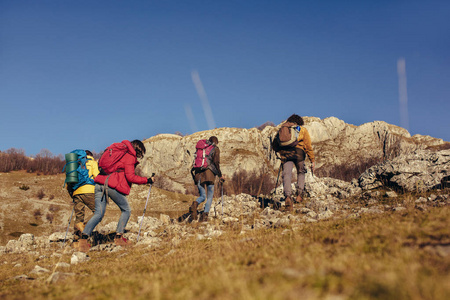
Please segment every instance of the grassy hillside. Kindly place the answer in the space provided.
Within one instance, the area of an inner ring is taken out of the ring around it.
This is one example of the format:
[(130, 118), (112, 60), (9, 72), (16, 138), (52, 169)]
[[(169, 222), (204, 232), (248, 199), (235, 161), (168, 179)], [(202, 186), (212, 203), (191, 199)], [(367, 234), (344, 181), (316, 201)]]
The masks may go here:
[[(175, 244), (169, 234), (157, 249), (134, 246), (118, 252), (89, 252), (90, 261), (65, 268), (54, 268), (57, 262), (70, 262), (72, 251), (67, 250), (60, 256), (52, 256), (56, 248), (39, 257), (34, 254), (24, 255), (3, 254), (0, 258), (0, 299), (450, 299), (450, 229), (449, 225), (450, 209), (446, 206), (421, 211), (411, 207), (404, 211), (365, 216), (355, 219), (341, 219), (261, 231), (253, 231), (242, 234), (239, 224), (228, 227), (223, 235), (213, 240), (198, 240), (194, 238)], [(55, 271), (74, 274), (66, 279), (53, 283), (47, 283), (50, 273), (28, 276), (32, 279), (22, 280), (12, 278), (22, 274), (28, 274), (37, 265)]]
[[(14, 171), (7, 173), (0, 173), (0, 246), (4, 246), (10, 239), (17, 239), (22, 233), (31, 233), (37, 236), (49, 235), (57, 231), (65, 233), (72, 209), (72, 200), (63, 186), (65, 178), (65, 174), (51, 175), (42, 175), (35, 173), (29, 173), (25, 171)], [(194, 196), (177, 194), (159, 189), (154, 187), (148, 205), (146, 215), (158, 217), (162, 213), (175, 217), (185, 213)], [(134, 185), (128, 198), (132, 209), (132, 220), (136, 220), (137, 216), (142, 215), (148, 193), (149, 185)], [(117, 221), (120, 211), (116, 205), (108, 205), (108, 210), (102, 223), (106, 224), (112, 221)], [(91, 213), (88, 209), (87, 215)]]
[[(49, 248), (17, 254), (0, 254), (0, 299), (393, 299), (450, 299), (450, 208), (447, 202), (441, 206), (431, 204), (418, 206), (413, 203), (420, 195), (408, 195), (382, 200), (387, 207), (402, 206), (406, 209), (396, 212), (389, 210), (379, 214), (362, 214), (357, 217), (340, 217), (314, 223), (305, 222), (285, 224), (280, 228), (257, 230), (244, 229), (239, 221), (229, 225), (218, 225), (219, 220), (213, 218), (208, 225), (194, 223), (183, 225), (190, 227), (189, 238), (179, 239), (179, 233), (163, 227), (158, 236), (162, 239), (158, 246), (134, 246), (127, 248), (110, 248), (115, 251), (88, 251), (90, 261), (78, 264), (70, 264), (74, 250), (68, 245), (64, 250), (59, 243), (50, 244)], [(10, 239), (16, 239), (22, 233), (32, 233), (39, 236), (65, 230), (71, 210), (70, 198), (62, 187), (64, 175), (47, 176), (20, 172), (0, 173), (0, 221), (2, 246)], [(153, 188), (146, 216), (159, 216), (160, 212), (175, 217), (185, 212), (193, 199), (193, 195), (183, 195)], [(129, 197), (132, 208), (132, 220), (142, 214), (149, 186), (134, 186)], [(223, 231), (221, 236), (199, 240), (194, 232), (200, 232), (206, 226)], [(119, 213), (116, 205), (109, 205), (104, 222), (116, 221)], [(351, 207), (368, 205), (363, 199), (341, 200)], [(53, 282), (48, 280), (55, 272), (66, 277)], [(46, 268), (50, 272), (32, 273), (36, 266)], [(67, 266), (56, 266), (65, 262)]]

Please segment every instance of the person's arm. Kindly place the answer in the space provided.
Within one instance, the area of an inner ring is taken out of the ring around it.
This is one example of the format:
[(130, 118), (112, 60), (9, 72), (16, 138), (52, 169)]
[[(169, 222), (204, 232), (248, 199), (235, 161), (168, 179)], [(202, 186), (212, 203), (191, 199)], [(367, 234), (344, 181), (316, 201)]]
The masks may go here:
[(148, 179), (146, 177), (142, 177), (135, 174), (135, 168), (134, 163), (125, 163), (124, 161), (124, 174), (127, 181), (131, 183), (140, 184), (147, 184)]
[(218, 172), (218, 174), (217, 174), (219, 178), (223, 179), (223, 177), (222, 173), (220, 169), (220, 150), (217, 146), (214, 153), (213, 162)]
[(315, 159), (314, 152), (312, 146), (311, 138), (308, 131), (306, 130), (305, 129), (304, 138), (305, 151), (308, 156), (308, 157), (311, 162), (311, 168), (313, 173), (314, 173), (315, 167)]

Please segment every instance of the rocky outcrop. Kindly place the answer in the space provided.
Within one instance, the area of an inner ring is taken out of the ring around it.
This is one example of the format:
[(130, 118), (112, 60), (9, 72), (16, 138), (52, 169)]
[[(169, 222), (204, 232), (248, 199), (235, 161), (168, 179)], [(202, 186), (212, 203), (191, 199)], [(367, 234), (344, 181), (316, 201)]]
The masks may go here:
[(274, 127), (267, 128), (263, 133), (256, 129), (221, 128), (207, 131), (198, 132), (189, 136), (181, 137), (176, 135), (164, 134), (153, 137), (144, 141), (147, 151), (140, 167), (145, 175), (152, 172), (169, 178), (178, 190), (184, 191), (183, 185), (187, 183), (191, 184), (192, 182), (190, 171), (194, 158), (195, 150), (195, 146), (198, 140), (202, 139), (206, 139), (214, 135), (218, 137), (221, 154), (221, 169), (223, 173), (229, 176), (236, 172), (237, 170), (258, 171), (266, 165), (270, 165), (275, 163), (275, 157), (272, 163), (269, 162), (270, 145), (267, 136), (269, 136), (268, 130)]
[[(279, 164), (275, 154), (271, 149), (271, 140), (275, 135), (279, 127), (266, 126), (261, 132), (257, 129), (223, 128), (199, 132), (184, 137), (170, 134), (161, 134), (150, 138), (144, 141), (147, 151), (140, 167), (144, 174), (149, 175), (154, 172), (170, 180), (173, 185), (173, 189), (184, 193), (186, 184), (191, 184), (192, 180), (189, 172), (194, 158), (195, 144), (200, 139), (206, 139), (213, 135), (218, 136), (221, 153), (221, 167), (224, 174), (229, 177), (237, 171), (241, 170), (263, 172), (276, 176)], [(416, 135), (411, 137), (409, 133), (403, 128), (380, 121), (376, 121), (357, 126), (352, 125), (333, 117), (327, 118), (322, 120), (314, 117), (304, 117), (306, 127), (310, 133), (316, 157), (316, 167), (341, 165), (339, 164), (353, 165), (372, 158), (383, 159), (390, 159), (402, 154), (406, 154), (422, 149), (445, 144), (444, 140), (426, 136)]]
[(359, 184), (361, 188), (365, 190), (377, 188), (383, 185), (400, 189), (404, 191), (422, 191), (440, 188), (449, 181), (450, 175), (450, 150), (445, 150), (437, 152), (431, 152), (423, 150), (419, 150), (409, 154), (401, 155), (393, 159), (379, 165), (374, 166), (365, 171), (359, 178)]

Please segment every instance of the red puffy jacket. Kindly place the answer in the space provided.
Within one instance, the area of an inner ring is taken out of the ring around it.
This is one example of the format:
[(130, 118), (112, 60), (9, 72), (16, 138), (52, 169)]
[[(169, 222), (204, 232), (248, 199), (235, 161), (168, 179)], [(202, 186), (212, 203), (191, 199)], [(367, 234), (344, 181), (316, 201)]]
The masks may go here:
[[(118, 163), (119, 170), (111, 174), (108, 181), (108, 186), (115, 189), (119, 192), (126, 195), (130, 193), (132, 183), (141, 184), (147, 184), (147, 178), (139, 176), (135, 174), (135, 167), (138, 163), (136, 155), (136, 152), (131, 144), (127, 139), (121, 142), (128, 147), (128, 151), (121, 159)], [(104, 185), (108, 175), (99, 175), (93, 180), (97, 183)]]

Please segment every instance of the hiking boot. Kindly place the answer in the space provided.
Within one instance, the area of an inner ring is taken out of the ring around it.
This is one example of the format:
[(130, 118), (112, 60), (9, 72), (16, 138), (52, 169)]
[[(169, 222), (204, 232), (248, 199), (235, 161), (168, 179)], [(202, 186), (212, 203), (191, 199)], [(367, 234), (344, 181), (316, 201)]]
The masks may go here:
[(292, 212), (293, 210), (293, 205), (291, 197), (286, 197), (285, 202), (285, 211)]
[(79, 249), (79, 243), (80, 242), (76, 241), (72, 243), (72, 247), (77, 250)]
[(303, 199), (301, 195), (297, 195), (296, 199), (295, 200), (296, 203), (300, 203), (304, 200)]
[(205, 212), (201, 214), (199, 222), (206, 222), (208, 221), (208, 217), (209, 213), (205, 213)]
[(197, 201), (193, 201), (192, 205), (189, 208), (189, 212), (191, 215), (193, 221), (196, 220), (197, 220), (197, 211), (198, 203)]
[(76, 223), (74, 227), (75, 227), (75, 229), (81, 232), (83, 232), (85, 226), (83, 222), (78, 222), (80, 223)]
[(127, 239), (124, 237), (120, 235), (119, 235), (114, 238), (114, 242), (116, 246), (120, 246), (124, 247), (132, 245), (131, 244), (131, 242)]
[(88, 243), (87, 239), (79, 239), (78, 243), (77, 244), (77, 250), (83, 252), (88, 252), (91, 247), (92, 246)]

